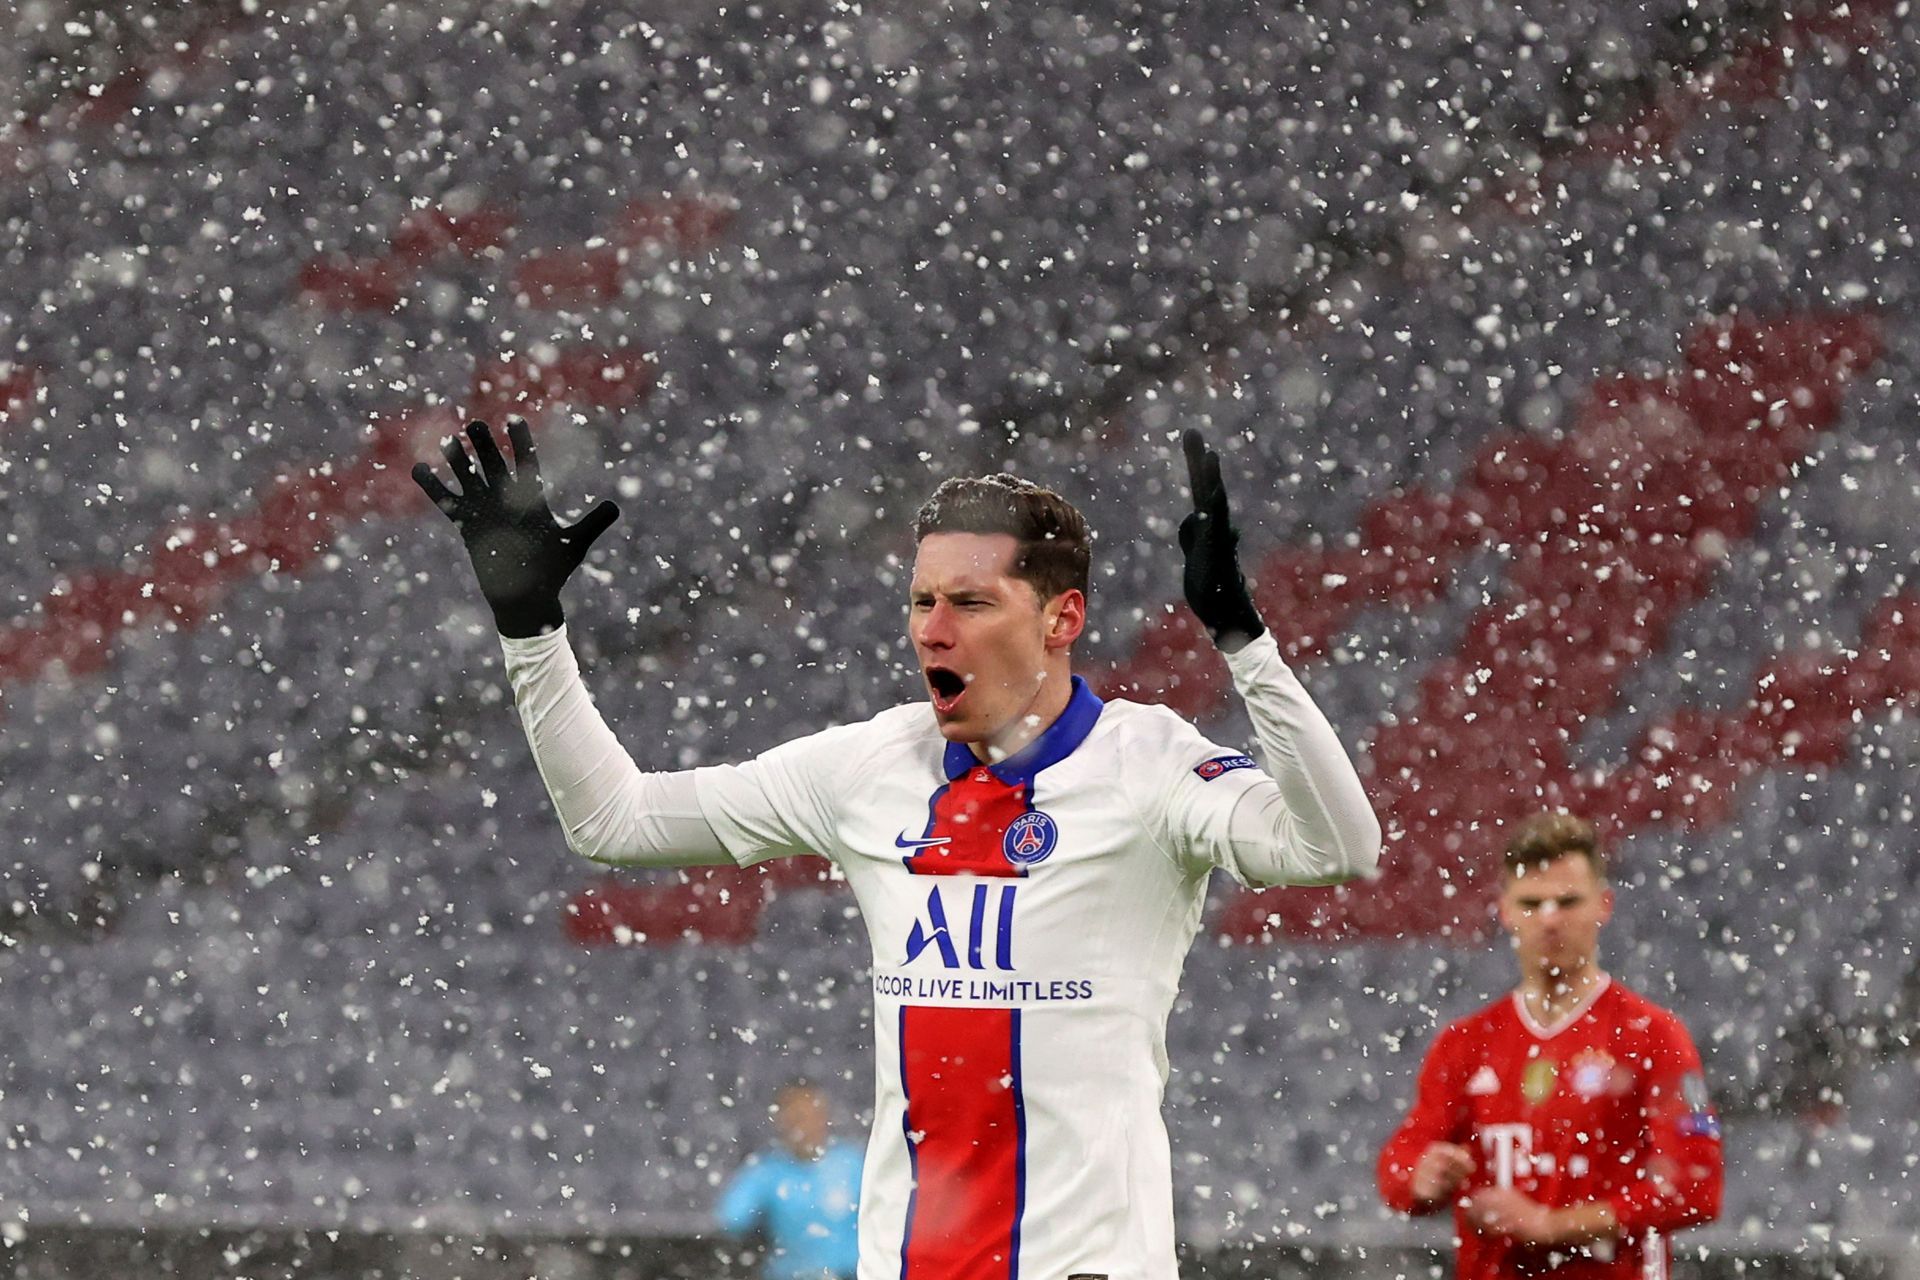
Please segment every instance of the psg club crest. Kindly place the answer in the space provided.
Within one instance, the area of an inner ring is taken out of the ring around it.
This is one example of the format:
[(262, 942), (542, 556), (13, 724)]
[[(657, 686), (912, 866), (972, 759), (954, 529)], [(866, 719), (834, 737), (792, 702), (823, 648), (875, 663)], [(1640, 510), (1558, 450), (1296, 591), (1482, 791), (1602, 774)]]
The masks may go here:
[(1022, 814), (1008, 826), (1003, 841), (1003, 852), (1008, 861), (1019, 867), (1030, 867), (1044, 861), (1053, 851), (1057, 843), (1058, 829), (1053, 819), (1045, 813), (1036, 810)]

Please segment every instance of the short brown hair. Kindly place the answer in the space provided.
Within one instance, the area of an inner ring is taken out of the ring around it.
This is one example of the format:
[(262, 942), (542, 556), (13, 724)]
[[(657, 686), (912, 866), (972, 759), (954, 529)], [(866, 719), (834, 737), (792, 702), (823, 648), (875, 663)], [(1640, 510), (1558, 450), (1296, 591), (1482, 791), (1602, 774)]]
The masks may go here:
[(1545, 866), (1564, 856), (1578, 854), (1586, 857), (1599, 877), (1605, 879), (1608, 873), (1605, 857), (1599, 848), (1593, 825), (1584, 819), (1562, 811), (1545, 811), (1528, 818), (1515, 829), (1505, 851), (1504, 860), (1506, 874), (1510, 877)]
[(1011, 575), (1030, 584), (1044, 602), (1068, 590), (1089, 591), (1092, 534), (1082, 514), (1061, 495), (1008, 473), (987, 476), (954, 478), (942, 482), (916, 513), (912, 527), (916, 545), (933, 533), (1008, 534), (1018, 543)]

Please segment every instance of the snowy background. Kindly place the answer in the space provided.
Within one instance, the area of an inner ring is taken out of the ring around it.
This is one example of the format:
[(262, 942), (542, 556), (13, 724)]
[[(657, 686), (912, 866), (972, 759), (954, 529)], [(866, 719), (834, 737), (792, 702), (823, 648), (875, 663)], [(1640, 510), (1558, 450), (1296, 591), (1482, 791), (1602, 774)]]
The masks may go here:
[(718, 1180), (765, 1138), (769, 1090), (798, 1072), (829, 1081), (852, 1133), (871, 1090), (860, 932), (849, 898), (806, 865), (762, 875), (608, 877), (567, 855), (505, 697), (496, 642), (455, 540), (404, 474), (466, 415), (531, 417), (554, 492), (579, 510), (611, 495), (625, 512), (567, 598), (596, 697), (645, 767), (715, 762), (918, 695), (901, 615), (908, 515), (940, 478), (1009, 466), (1079, 501), (1099, 533), (1089, 667), (1109, 694), (1166, 699), (1229, 741), (1245, 734), (1178, 602), (1179, 429), (1197, 424), (1223, 449), (1263, 610), (1364, 764), (1391, 839), (1378, 885), (1253, 898), (1221, 887), (1175, 1014), (1170, 1102), (1182, 1220), (1193, 1243), (1396, 1238), (1370, 1171), (1433, 1030), (1503, 989), (1511, 961), (1487, 936), (1486, 881), (1503, 822), (1548, 799), (1592, 812), (1612, 838), (1623, 906), (1607, 937), (1608, 966), (1688, 1020), (1728, 1121), (1729, 1212), (1707, 1238), (1777, 1249), (1920, 1230), (1915, 708), (1920, 708), (1920, 442), (1916, 442), (1915, 23), (1903, 2), (1797, 9), (1735, 1), (1170, 4), (148, 3), (101, 12), (37, 0), (7, 10), (0, 250), (0, 626), (0, 1235), (43, 1220), (698, 1231)]

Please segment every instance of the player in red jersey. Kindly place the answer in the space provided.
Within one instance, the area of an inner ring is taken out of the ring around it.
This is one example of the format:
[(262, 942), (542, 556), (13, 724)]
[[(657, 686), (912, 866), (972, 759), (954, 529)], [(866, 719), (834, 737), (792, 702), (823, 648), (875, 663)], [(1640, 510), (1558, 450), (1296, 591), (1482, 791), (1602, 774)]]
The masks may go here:
[(1415, 1215), (1454, 1208), (1460, 1280), (1505, 1280), (1553, 1271), (1557, 1280), (1662, 1280), (1666, 1273), (1666, 1233), (1719, 1216), (1723, 1175), (1718, 1119), (1709, 1102), (1697, 1050), (1675, 1015), (1613, 982), (1598, 963), (1598, 933), (1611, 915), (1613, 899), (1591, 825), (1567, 814), (1546, 813), (1524, 823), (1507, 849), (1499, 917), (1512, 938), (1522, 977), (1513, 993), (1444, 1029), (1426, 1056), (1412, 1110), (1381, 1152), (1376, 1176), (1389, 1206)]

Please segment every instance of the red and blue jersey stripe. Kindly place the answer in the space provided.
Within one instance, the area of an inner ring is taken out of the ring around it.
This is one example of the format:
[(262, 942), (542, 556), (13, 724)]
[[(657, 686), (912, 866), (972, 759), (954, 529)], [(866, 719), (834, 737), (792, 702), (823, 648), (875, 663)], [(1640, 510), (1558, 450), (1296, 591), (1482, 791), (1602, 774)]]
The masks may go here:
[[(1023, 1089), (1020, 1009), (903, 1005), (898, 1014), (899, 1066), (906, 1105), (903, 1125), (913, 1176), (901, 1253), (901, 1280), (1018, 1280), (1020, 1234), (1026, 1199), (1026, 1113)], [(1042, 770), (1065, 759), (1091, 733), (1103, 705), (1077, 676), (1067, 708), (1033, 743), (1002, 762), (986, 765), (964, 744), (948, 744), (943, 761), (947, 782), (931, 796), (923, 845), (903, 860), (910, 874), (935, 876), (1025, 877), (1033, 865), (1008, 853), (1008, 833), (1026, 837), (1020, 818), (1032, 811), (1033, 780)], [(1011, 886), (999, 896), (996, 967), (1012, 969)], [(989, 909), (986, 886), (978, 886), (971, 901), (975, 916)], [(975, 919), (968, 934), (978, 947), (981, 920)], [(980, 969), (984, 957), (969, 953), (968, 966)]]

